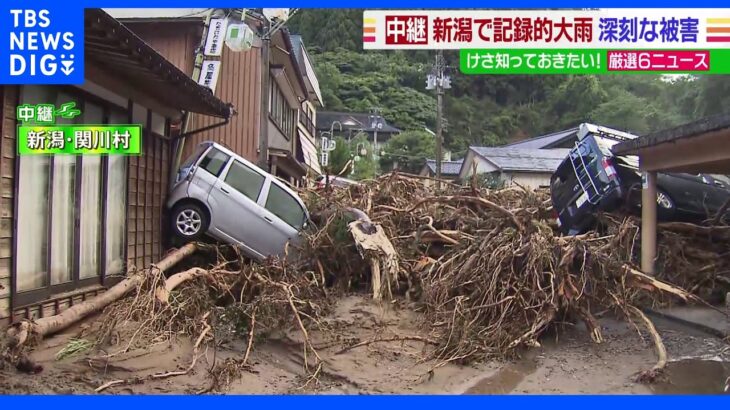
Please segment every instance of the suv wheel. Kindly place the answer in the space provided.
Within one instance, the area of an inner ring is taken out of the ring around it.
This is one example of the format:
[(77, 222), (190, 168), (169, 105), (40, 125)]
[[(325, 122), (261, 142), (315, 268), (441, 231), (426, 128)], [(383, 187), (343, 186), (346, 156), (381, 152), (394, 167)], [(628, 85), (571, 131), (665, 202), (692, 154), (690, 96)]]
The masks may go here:
[(171, 219), (172, 223), (172, 229), (176, 237), (185, 241), (195, 241), (201, 238), (208, 228), (209, 222), (206, 212), (203, 211), (200, 206), (190, 203), (177, 205), (174, 209)]

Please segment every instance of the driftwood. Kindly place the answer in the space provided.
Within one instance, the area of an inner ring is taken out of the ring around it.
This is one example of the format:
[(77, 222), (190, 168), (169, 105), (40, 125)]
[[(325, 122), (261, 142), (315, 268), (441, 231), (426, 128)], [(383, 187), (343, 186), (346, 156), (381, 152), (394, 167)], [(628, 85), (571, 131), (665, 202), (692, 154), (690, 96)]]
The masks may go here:
[(666, 366), (667, 362), (667, 352), (660, 336), (651, 320), (639, 309), (633, 306), (629, 306), (629, 310), (642, 321), (652, 337), (653, 342), (654, 342), (658, 358), (656, 365), (650, 370), (639, 374), (638, 380), (643, 381), (652, 381), (661, 373)]
[[(363, 259), (367, 260), (370, 267), (373, 299), (380, 302), (387, 291), (387, 297), (393, 297), (390, 283), (397, 280), (399, 268), (398, 255), (392, 243), (381, 226), (373, 223), (367, 214), (357, 208), (347, 208), (348, 212), (358, 219), (348, 224), (348, 228)], [(385, 282), (386, 288), (382, 287)]]
[(112, 303), (118, 300), (137, 287), (148, 273), (153, 270), (164, 272), (197, 250), (197, 244), (191, 243), (170, 253), (158, 263), (153, 265), (147, 270), (134, 274), (115, 285), (104, 293), (82, 303), (73, 306), (56, 315), (42, 318), (35, 321), (27, 320), (12, 325), (8, 330), (9, 342), (11, 346), (19, 346), (24, 344), (31, 334), (41, 338), (54, 334), (70, 326), (91, 314), (101, 310)]
[(201, 268), (195, 267), (173, 275), (166, 279), (164, 287), (160, 287), (156, 289), (156, 298), (162, 303), (168, 303), (170, 293), (178, 286), (187, 281), (204, 275), (208, 273), (208, 271)]
[(703, 235), (711, 238), (725, 240), (730, 240), (730, 226), (704, 226), (683, 222), (667, 222), (658, 224), (659, 229), (667, 230), (679, 233), (695, 235)]

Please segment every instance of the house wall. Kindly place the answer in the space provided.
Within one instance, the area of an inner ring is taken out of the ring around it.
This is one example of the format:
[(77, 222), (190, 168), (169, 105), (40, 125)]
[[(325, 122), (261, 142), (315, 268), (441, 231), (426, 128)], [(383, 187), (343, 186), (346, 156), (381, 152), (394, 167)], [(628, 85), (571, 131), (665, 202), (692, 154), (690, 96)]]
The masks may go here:
[(494, 172), (499, 170), (494, 164), (484, 159), (484, 158), (474, 154), (474, 152), (470, 150), (467, 154), (465, 158), (459, 175), (459, 179), (465, 180), (471, 176), (473, 171), (473, 162), (476, 161), (477, 163), (477, 174), (488, 173)]
[(281, 149), (290, 151), (292, 149), (292, 145), (291, 138), (286, 138), (275, 123), (269, 119), (268, 123), (269, 131), (269, 144), (270, 148)]
[[(126, 97), (103, 88), (87, 80), (85, 84), (78, 88), (103, 100), (110, 101), (119, 106), (126, 106), (130, 122), (143, 123), (142, 156), (127, 156), (127, 220), (126, 224), (127, 268), (143, 268), (161, 259), (165, 244), (163, 240), (166, 228), (162, 211), (166, 195), (171, 153), (169, 139), (161, 135), (168, 132), (167, 119), (138, 104), (131, 104)], [(47, 299), (21, 306), (17, 301), (10, 301), (12, 285), (11, 281), (13, 249), (13, 221), (16, 216), (14, 203), (16, 171), (15, 167), (16, 137), (15, 109), (20, 91), (18, 87), (1, 87), (0, 94), (3, 108), (0, 129), (2, 140), (0, 147), (0, 325), (23, 317), (38, 318), (55, 314), (101, 292), (112, 283), (98, 281), (90, 284), (82, 284), (65, 293), (54, 293)], [(68, 88), (70, 95), (76, 94)]]
[(153, 263), (158, 262), (161, 258), (161, 253), (166, 244), (162, 240), (167, 228), (164, 224), (163, 206), (167, 193), (171, 153), (169, 140), (146, 133), (142, 141), (143, 156), (129, 156), (128, 171), (127, 242), (127, 268), (143, 269)]
[(551, 173), (518, 172), (504, 172), (503, 177), (506, 186), (512, 186), (515, 182), (521, 186), (536, 189), (542, 187), (549, 187), (550, 183)]
[[(232, 103), (237, 112), (226, 126), (218, 127), (208, 131), (192, 135), (185, 139), (183, 150), (183, 159), (192, 154), (197, 144), (209, 140), (220, 143), (254, 163), (258, 157), (258, 142), (260, 117), (261, 83), (261, 51), (257, 47), (248, 51), (237, 53), (223, 46), (221, 58), (221, 67), (215, 93), (221, 100)], [(161, 54), (190, 76), (194, 73), (195, 49), (200, 45), (203, 27), (201, 23), (182, 22), (172, 23), (124, 23), (133, 31)], [(192, 114), (187, 131), (193, 131), (220, 122), (220, 119)]]
[(199, 24), (189, 23), (163, 23), (158, 22), (150, 23), (125, 23), (131, 30), (167, 59), (180, 69), (186, 73), (191, 74), (193, 70), (195, 55), (195, 50), (201, 42), (201, 37), (203, 29), (203, 20)]
[(18, 88), (9, 86), (0, 87), (0, 100), (2, 104), (2, 115), (0, 115), (0, 231), (0, 323), (6, 322), (10, 315), (11, 266), (13, 225), (14, 195), (14, 178), (16, 143), (15, 109), (18, 99)]
[[(222, 56), (221, 70), (215, 95), (223, 101), (232, 103), (237, 111), (236, 115), (232, 117), (228, 125), (220, 127), (201, 133), (186, 138), (183, 154), (183, 159), (191, 154), (198, 143), (208, 140), (219, 142), (250, 161), (256, 162), (258, 155), (258, 145), (261, 102), (261, 58), (260, 49), (252, 49), (246, 52), (234, 53), (224, 46)], [(221, 121), (219, 119), (193, 114), (188, 131), (198, 129)]]

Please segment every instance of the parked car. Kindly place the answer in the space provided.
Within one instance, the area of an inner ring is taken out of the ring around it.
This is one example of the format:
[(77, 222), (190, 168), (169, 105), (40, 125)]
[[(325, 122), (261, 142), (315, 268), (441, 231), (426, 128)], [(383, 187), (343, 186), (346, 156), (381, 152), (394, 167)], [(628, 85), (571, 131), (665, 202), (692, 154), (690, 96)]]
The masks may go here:
[(305, 228), (309, 219), (309, 214), (301, 198), (281, 181), (220, 144), (205, 141), (198, 146), (194, 154), (181, 165), (175, 184), (166, 205), (170, 212), (171, 231), (176, 237), (186, 242), (197, 240), (206, 234), (217, 240), (239, 246), (248, 257), (260, 261), (271, 255), (282, 255), (287, 242), (299, 243), (301, 231)]
[[(329, 181), (332, 186), (337, 187), (347, 187), (353, 185), (357, 185), (358, 182), (345, 178), (337, 176), (329, 176)], [(315, 180), (315, 185), (317, 189), (323, 189), (326, 185), (326, 179), (325, 175), (319, 175)]]
[[(551, 177), (551, 198), (558, 223), (565, 234), (579, 234), (589, 229), (595, 224), (595, 214), (599, 211), (612, 211), (625, 204), (633, 211), (640, 209), (642, 175), (639, 169), (638, 156), (617, 156), (612, 153), (611, 147), (621, 141), (637, 138), (637, 136), (590, 124), (580, 124), (576, 145)], [(705, 174), (657, 173), (657, 188), (658, 218), (663, 221), (676, 220), (700, 221), (714, 215), (730, 196), (728, 185), (720, 178)]]

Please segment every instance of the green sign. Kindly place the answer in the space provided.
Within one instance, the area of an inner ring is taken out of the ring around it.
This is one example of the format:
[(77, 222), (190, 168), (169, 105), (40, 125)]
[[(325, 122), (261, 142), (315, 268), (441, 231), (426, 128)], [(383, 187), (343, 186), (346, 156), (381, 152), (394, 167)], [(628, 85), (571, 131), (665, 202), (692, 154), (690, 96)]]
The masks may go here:
[(564, 49), (461, 49), (460, 54), (460, 67), (463, 74), (539, 75), (544, 74), (689, 74), (730, 74), (730, 49), (688, 50), (650, 50)]
[(23, 155), (64, 154), (108, 154), (139, 155), (141, 151), (141, 140), (142, 130), (140, 125), (118, 125), (19, 125), (17, 138), (18, 146), (18, 154)]

